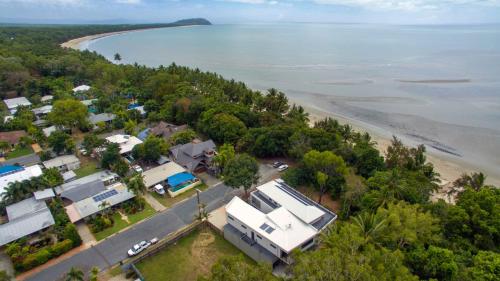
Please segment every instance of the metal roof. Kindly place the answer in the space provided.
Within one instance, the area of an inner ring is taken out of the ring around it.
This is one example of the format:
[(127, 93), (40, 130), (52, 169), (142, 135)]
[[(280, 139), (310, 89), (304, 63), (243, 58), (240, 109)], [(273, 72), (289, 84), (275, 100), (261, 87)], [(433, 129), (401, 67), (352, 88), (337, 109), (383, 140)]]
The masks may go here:
[(33, 196), (15, 204), (6, 207), (9, 220), (10, 222), (0, 225), (0, 246), (2, 246), (25, 236), (36, 232), (52, 225), (55, 223), (52, 215), (45, 202), (36, 200)]
[(29, 166), (40, 163), (40, 158), (37, 154), (33, 153), (34, 154), (31, 154), (15, 158), (7, 160), (7, 161), (0, 163), (0, 167), (3, 166), (12, 165)]
[(82, 185), (93, 182), (97, 180), (103, 181), (103, 182), (118, 178), (119, 178), (117, 174), (114, 173), (107, 170), (105, 170), (78, 179), (67, 183), (65, 183), (55, 188), (56, 194), (61, 194), (62, 192), (77, 188)]
[(89, 119), (89, 121), (93, 124), (95, 124), (101, 122), (108, 122), (113, 120), (117, 117), (116, 116), (115, 114), (107, 113), (102, 113), (100, 114), (90, 114)]
[(42, 173), (41, 167), (38, 165), (33, 165), (35, 166), (26, 167), (22, 170), (21, 170), (4, 175), (0, 177), (0, 195), (9, 184), (17, 181), (20, 182), (31, 179), (31, 178), (40, 176)]
[(101, 180), (97, 179), (97, 180), (79, 185), (80, 186), (65, 191), (60, 194), (61, 197), (66, 198), (72, 201), (72, 202), (76, 202), (95, 195), (105, 190), (106, 190), (104, 184)]
[(55, 167), (60, 167), (69, 164), (75, 163), (81, 161), (74, 155), (62, 155), (64, 156), (59, 156), (57, 157), (43, 162), (43, 164), (47, 169)]
[(34, 192), (34, 196), (36, 200), (42, 200), (50, 198), (55, 197), (55, 194), (51, 187), (43, 190)]
[(150, 187), (154, 185), (167, 180), (167, 178), (173, 175), (187, 171), (183, 167), (178, 164), (174, 162), (170, 162), (145, 171), (142, 173), (146, 187)]
[(3, 100), (6, 105), (8, 109), (14, 109), (18, 107), (19, 106), (30, 106), (31, 104), (31, 102), (25, 97), (20, 97), (16, 98), (8, 99)]

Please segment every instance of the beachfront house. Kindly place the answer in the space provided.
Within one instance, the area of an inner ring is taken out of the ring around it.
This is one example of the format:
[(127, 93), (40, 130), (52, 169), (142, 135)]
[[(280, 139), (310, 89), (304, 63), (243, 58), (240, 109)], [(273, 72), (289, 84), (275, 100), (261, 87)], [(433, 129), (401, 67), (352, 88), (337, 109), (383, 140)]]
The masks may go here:
[(185, 168), (191, 173), (196, 172), (201, 172), (207, 170), (210, 166), (211, 162), (213, 158), (216, 154), (216, 148), (215, 143), (211, 140), (206, 141), (202, 142), (198, 140), (193, 140), (192, 142), (185, 144), (178, 145), (171, 147), (169, 151), (170, 153), (171, 159)]
[(48, 169), (52, 168), (56, 168), (57, 169), (62, 173), (80, 168), (80, 160), (74, 155), (63, 155), (43, 162), (44, 167)]
[[(107, 209), (126, 201), (135, 197), (133, 193), (127, 189), (126, 185), (121, 183), (118, 175), (109, 171), (101, 171), (82, 178), (65, 183), (55, 188), (56, 193), (62, 198), (66, 212), (73, 223), (92, 216), (102, 211), (104, 206)], [(105, 200), (107, 204), (102, 204)]]
[(3, 100), (8, 109), (13, 116), (17, 111), (18, 107), (22, 106), (29, 107), (32, 105), (30, 101), (25, 97), (16, 97), (18, 98), (6, 99)]
[(319, 233), (336, 219), (337, 215), (305, 196), (286, 184), (283, 180), (277, 179), (257, 187), (255, 191), (250, 194), (250, 204), (235, 196), (226, 206), (226, 215), (227, 223), (224, 227), (224, 237), (255, 260), (274, 264), (282, 262), (289, 265), (292, 261), (290, 255), (296, 248), (302, 251), (312, 248), (316, 243)]
[(7, 244), (23, 237), (35, 234), (55, 224), (55, 221), (50, 210), (47, 206), (45, 199), (51, 198), (49, 192), (39, 192), (34, 196), (6, 207), (8, 222), (0, 225), (0, 246), (3, 246)]

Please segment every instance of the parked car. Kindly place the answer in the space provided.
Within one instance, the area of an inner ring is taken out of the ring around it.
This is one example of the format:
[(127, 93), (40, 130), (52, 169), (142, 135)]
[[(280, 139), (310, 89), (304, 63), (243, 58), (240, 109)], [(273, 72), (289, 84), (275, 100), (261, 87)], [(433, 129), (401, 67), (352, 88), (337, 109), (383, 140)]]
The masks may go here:
[(284, 164), (285, 165), (282, 165), (278, 167), (278, 171), (280, 171), (281, 172), (286, 170), (287, 168), (288, 170), (288, 165)]
[(151, 239), (150, 242), (152, 244), (156, 244), (159, 240), (157, 237), (155, 237)]
[(151, 244), (151, 242), (143, 241), (142, 241), (137, 244), (135, 244), (132, 248), (128, 250), (128, 256), (131, 257), (136, 255), (148, 248)]
[(158, 184), (154, 186), (154, 190), (156, 193), (160, 195), (164, 195), (165, 193), (164, 187), (160, 184)]
[(277, 168), (285, 164), (282, 162), (276, 161), (278, 162), (275, 162), (271, 165), (275, 168)]
[(132, 165), (132, 168), (135, 172), (140, 173), (144, 172), (143, 171), (142, 167), (138, 165), (134, 165), (133, 167)]

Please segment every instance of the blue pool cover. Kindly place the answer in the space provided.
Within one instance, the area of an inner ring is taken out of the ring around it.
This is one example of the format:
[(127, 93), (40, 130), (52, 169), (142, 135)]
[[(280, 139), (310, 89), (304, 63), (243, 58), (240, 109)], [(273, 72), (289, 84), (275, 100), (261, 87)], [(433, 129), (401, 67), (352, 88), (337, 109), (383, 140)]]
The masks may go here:
[(132, 103), (134, 104), (129, 104), (127, 108), (130, 109), (134, 109), (139, 107), (141, 106), (137, 103)]
[(0, 176), (1, 176), (15, 172), (23, 170), (24, 168), (20, 166), (14, 165), (5, 165), (7, 166), (0, 167)]
[(182, 172), (171, 176), (167, 178), (167, 182), (171, 187), (175, 187), (187, 181), (191, 180), (195, 178), (196, 177), (191, 174), (186, 172)]

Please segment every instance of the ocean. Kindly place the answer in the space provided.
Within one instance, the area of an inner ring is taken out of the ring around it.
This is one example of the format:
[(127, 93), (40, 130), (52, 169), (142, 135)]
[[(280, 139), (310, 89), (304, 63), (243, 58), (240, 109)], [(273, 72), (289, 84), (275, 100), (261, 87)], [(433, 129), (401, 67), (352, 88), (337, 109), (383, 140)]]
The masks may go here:
[(292, 23), (288, 24), (240, 24), (168, 28), (126, 33), (86, 42), (79, 47), (97, 52), (112, 60), (114, 53), (120, 53), (123, 63), (137, 63), (152, 66), (179, 64), (219, 73), (225, 77), (242, 81), (255, 90), (263, 90), (273, 87), (285, 92), (291, 99), (319, 110), (349, 119), (357, 125), (386, 137), (396, 135), (409, 144), (425, 143), (429, 152), (453, 161), (462, 163), (488, 174), (500, 175), (500, 25), (450, 26), (404, 26), (388, 25)]

